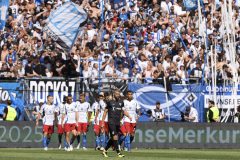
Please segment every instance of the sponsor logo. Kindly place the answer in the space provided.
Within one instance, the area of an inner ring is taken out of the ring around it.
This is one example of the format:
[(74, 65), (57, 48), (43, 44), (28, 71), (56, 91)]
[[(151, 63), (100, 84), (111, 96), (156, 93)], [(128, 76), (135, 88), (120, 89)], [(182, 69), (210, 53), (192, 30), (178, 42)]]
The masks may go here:
[(41, 101), (46, 102), (47, 97), (48, 95), (52, 95), (54, 99), (54, 104), (58, 104), (62, 102), (64, 96), (66, 96), (69, 94), (71, 94), (73, 98), (75, 95), (75, 90), (76, 82), (74, 81), (68, 81), (70, 82), (55, 80), (57, 81), (50, 81), (46, 80), (44, 81), (30, 81), (29, 83), (30, 93), (30, 103), (32, 103), (35, 101)]

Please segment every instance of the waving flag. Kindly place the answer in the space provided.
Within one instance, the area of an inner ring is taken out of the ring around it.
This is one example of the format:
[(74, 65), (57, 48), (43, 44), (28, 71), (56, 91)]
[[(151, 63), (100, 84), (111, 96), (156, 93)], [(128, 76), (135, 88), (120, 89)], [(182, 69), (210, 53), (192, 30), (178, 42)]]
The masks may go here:
[(184, 3), (184, 7), (185, 7), (187, 11), (192, 10), (194, 10), (198, 8), (198, 0), (184, 0), (183, 3)]
[(9, 0), (0, 0), (0, 30), (3, 30), (5, 26), (7, 15), (7, 13), (9, 5)]
[(47, 21), (47, 25), (44, 27), (44, 31), (46, 31), (48, 35), (62, 47), (66, 50), (70, 50), (71, 49), (80, 30), (80, 28), (84, 25), (87, 20), (87, 13), (81, 7), (77, 5), (72, 2), (67, 2), (65, 4), (53, 11), (51, 13)]

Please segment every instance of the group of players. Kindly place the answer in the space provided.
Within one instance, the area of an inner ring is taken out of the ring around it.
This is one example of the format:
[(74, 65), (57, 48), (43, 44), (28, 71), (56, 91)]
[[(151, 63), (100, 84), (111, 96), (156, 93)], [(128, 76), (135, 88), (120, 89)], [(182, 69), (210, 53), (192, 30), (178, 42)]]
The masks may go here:
[(122, 143), (124, 142), (124, 147), (125, 151), (130, 151), (131, 147), (131, 143), (133, 140), (137, 121), (140, 114), (140, 107), (137, 102), (133, 98), (133, 94), (131, 91), (127, 91), (126, 97), (121, 97), (120, 90), (114, 90), (112, 94), (108, 96), (104, 96), (104, 93), (101, 92), (96, 99), (92, 106), (85, 99), (85, 93), (80, 94), (79, 101), (73, 102), (73, 97), (70, 95), (64, 97), (62, 104), (55, 106), (53, 103), (53, 98), (50, 94), (47, 98), (47, 102), (40, 108), (36, 121), (37, 126), (39, 119), (42, 119), (43, 125), (43, 144), (44, 150), (48, 150), (48, 146), (50, 142), (51, 136), (54, 132), (54, 125), (57, 125), (58, 130), (59, 150), (62, 146), (62, 139), (64, 135), (64, 149), (67, 151), (73, 151), (73, 144), (76, 138), (78, 143), (76, 148), (79, 149), (81, 144), (80, 139), (82, 136), (82, 146), (83, 150), (87, 150), (87, 134), (92, 115), (94, 115), (94, 129), (96, 146), (96, 150), (101, 150), (104, 157), (108, 157), (107, 150), (112, 147), (117, 153), (118, 157), (125, 157), (120, 152)]

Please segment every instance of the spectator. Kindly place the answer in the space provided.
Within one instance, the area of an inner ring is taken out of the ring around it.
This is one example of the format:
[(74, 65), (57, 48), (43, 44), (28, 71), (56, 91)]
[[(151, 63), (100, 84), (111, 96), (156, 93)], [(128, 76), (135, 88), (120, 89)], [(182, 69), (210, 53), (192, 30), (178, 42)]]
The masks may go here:
[[(10, 72), (14, 72), (15, 77), (22, 77), (22, 72), (16, 72), (16, 65), (20, 60), (25, 67), (26, 61), (31, 57), (40, 61), (40, 64), (45, 66), (47, 73), (35, 74), (32, 72), (34, 63), (26, 65), (25, 75), (28, 77), (35, 77), (40, 75), (50, 77), (60, 77), (64, 76), (77, 77), (82, 76), (86, 69), (92, 72), (93, 62), (90, 68), (85, 68), (83, 63), (102, 59), (98, 64), (100, 71), (100, 75), (105, 74), (105, 68), (110, 64), (105, 59), (106, 54), (113, 62), (113, 67), (117, 68), (119, 64), (129, 69), (129, 75), (132, 75), (132, 71), (141, 78), (157, 78), (153, 73), (158, 65), (161, 64), (165, 71), (164, 75), (158, 70), (159, 75), (162, 75), (170, 79), (174, 79), (174, 83), (183, 83), (182, 79), (194, 78), (201, 79), (204, 72), (207, 79), (211, 79), (211, 54), (207, 54), (211, 47), (216, 48), (217, 56), (216, 66), (218, 66), (219, 72), (219, 76), (223, 78), (232, 79), (233, 73), (232, 67), (229, 63), (231, 59), (229, 47), (223, 43), (228, 41), (225, 36), (227, 29), (223, 27), (222, 19), (224, 3), (204, 2), (205, 11), (201, 8), (202, 16), (197, 12), (200, 10), (185, 11), (182, 1), (174, 1), (168, 0), (160, 1), (156, 0), (150, 1), (141, 0), (137, 1), (126, 1), (127, 5), (118, 9), (108, 2), (104, 3), (105, 8), (102, 12), (100, 1), (85, 1), (71, 0), (86, 9), (88, 14), (88, 22), (83, 28), (83, 32), (77, 37), (76, 42), (71, 51), (75, 57), (72, 57), (67, 55), (58, 49), (58, 45), (42, 30), (52, 10), (66, 2), (67, 1), (43, 1), (41, 4), (32, 0), (27, 1), (15, 1), (10, 3), (10, 7), (4, 31), (0, 33), (1, 39), (1, 62), (7, 62), (8, 68)], [(239, 3), (233, 3), (232, 15), (235, 26), (236, 34), (236, 53), (239, 47), (239, 13), (238, 9)], [(135, 66), (139, 66), (140, 69), (135, 71)], [(7, 67), (3, 66), (5, 73)], [(240, 56), (236, 54), (236, 60)], [(224, 63), (228, 66), (223, 68)], [(106, 70), (110, 70), (108, 66)]]

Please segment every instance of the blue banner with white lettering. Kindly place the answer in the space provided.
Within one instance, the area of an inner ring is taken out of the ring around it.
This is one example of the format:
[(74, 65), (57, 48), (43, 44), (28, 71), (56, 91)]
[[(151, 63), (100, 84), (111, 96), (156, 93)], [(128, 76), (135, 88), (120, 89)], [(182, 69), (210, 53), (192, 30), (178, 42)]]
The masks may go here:
[(184, 7), (185, 7), (187, 11), (192, 10), (196, 10), (198, 7), (198, 0), (184, 0), (183, 3), (184, 3)]
[[(236, 91), (236, 93), (234, 96), (234, 89), (232, 85), (225, 85), (227, 86), (221, 85), (217, 85), (216, 87), (206, 86), (205, 85), (203, 89), (204, 101), (204, 106), (206, 111), (208, 108), (208, 100), (214, 100), (215, 98), (215, 103), (218, 107), (220, 112), (220, 121), (223, 122), (237, 122), (238, 120), (235, 116), (235, 111), (238, 105), (239, 107), (240, 105), (240, 85), (238, 85), (238, 87)], [(214, 97), (214, 92), (216, 92), (216, 97)]]
[(18, 114), (18, 119), (21, 120), (23, 116), (24, 106), (24, 102), (23, 91), (22, 84), (18, 82), (1, 82), (0, 85), (0, 113), (2, 116), (5, 106), (6, 108), (6, 102), (7, 100), (11, 100), (12, 101), (12, 105), (16, 110)]
[(6, 22), (7, 15), (8, 11), (9, 4), (9, 0), (0, 0), (0, 30), (3, 30), (5, 26)]
[(126, 6), (126, 0), (110, 0), (110, 2), (112, 9), (118, 9), (122, 7)]
[(44, 31), (46, 31), (48, 35), (64, 49), (68, 51), (69, 50), (71, 49), (79, 33), (82, 26), (86, 23), (87, 19), (87, 14), (84, 10), (84, 9), (72, 2), (66, 2), (61, 6), (56, 9), (57, 10), (52, 11), (47, 21), (47, 25), (44, 27)]
[(128, 89), (134, 92), (134, 97), (139, 103), (141, 107), (141, 111), (143, 114), (143, 116), (141, 116), (140, 121), (148, 121), (149, 116), (149, 110), (151, 110), (155, 109), (156, 103), (158, 100), (161, 104), (161, 108), (165, 110), (164, 111), (168, 117), (164, 120), (167, 121), (181, 121), (181, 112), (185, 112), (186, 107), (191, 105), (192, 106), (197, 109), (199, 117), (199, 121), (203, 123), (204, 116), (203, 118), (204, 112), (204, 100), (203, 102), (204, 97), (201, 93), (201, 89), (202, 89), (201, 85), (194, 84), (188, 85), (172, 85), (172, 91), (170, 92), (165, 92), (165, 88), (161, 85), (138, 84), (130, 83), (129, 82)]

